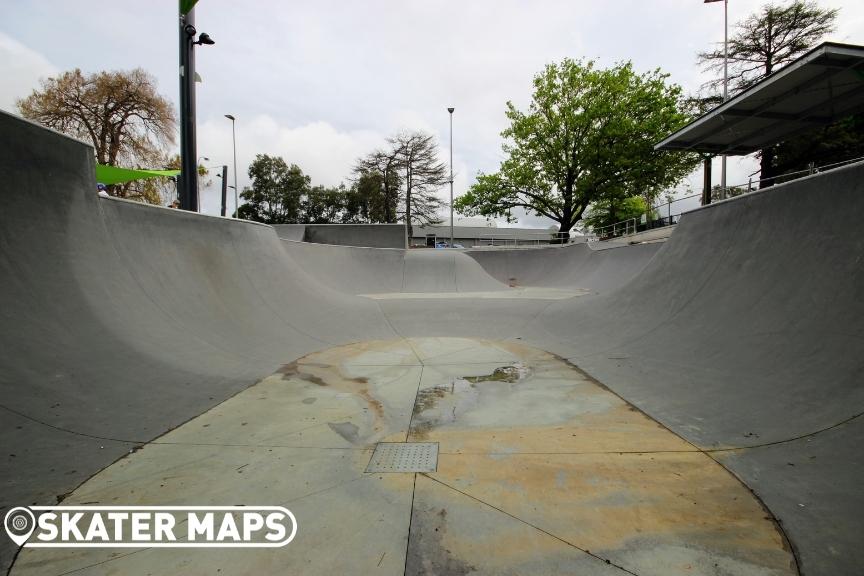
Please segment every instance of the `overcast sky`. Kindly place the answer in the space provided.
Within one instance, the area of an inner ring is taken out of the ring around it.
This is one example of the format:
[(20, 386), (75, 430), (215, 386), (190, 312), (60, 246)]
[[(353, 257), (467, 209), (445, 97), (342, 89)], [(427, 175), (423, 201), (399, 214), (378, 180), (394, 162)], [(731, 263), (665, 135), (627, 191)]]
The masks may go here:
[[(231, 164), (231, 122), (222, 116), (229, 113), (237, 117), (237, 146), (240, 187), (248, 183), (246, 169), (256, 153), (276, 154), (301, 167), (316, 184), (335, 185), (348, 179), (354, 159), (383, 144), (385, 137), (400, 129), (426, 130), (438, 136), (443, 159), (449, 154), (448, 106), (454, 106), (455, 195), (469, 187), (478, 171), (495, 172), (502, 158), (500, 133), (506, 125), (505, 104), (509, 99), (522, 108), (530, 101), (532, 77), (546, 64), (566, 57), (595, 59), (604, 66), (631, 59), (638, 72), (660, 67), (689, 92), (709, 78), (696, 66), (695, 53), (723, 40), (723, 3), (703, 4), (702, 0), (574, 0), (348, 1), (200, 0), (196, 10), (196, 28), (211, 35), (216, 45), (197, 48), (197, 69), (204, 82), (198, 85), (198, 155), (210, 157), (208, 165)], [(142, 67), (157, 77), (159, 91), (176, 103), (179, 95), (176, 0), (149, 2), (126, 0), (0, 0), (0, 108), (13, 112), (15, 99), (29, 94), (41, 78), (78, 67), (87, 72)], [(821, 6), (841, 9), (837, 31), (828, 39), (864, 45), (864, 3), (859, 0), (818, 0)], [(729, 160), (729, 184), (745, 182), (758, 165), (750, 158)], [(730, 26), (759, 8), (760, 0), (729, 0)], [(203, 211), (217, 214), (219, 201), (215, 186), (203, 192)], [(521, 225), (546, 226), (540, 218), (523, 218)], [(694, 193), (702, 185), (699, 174), (691, 178)], [(713, 171), (719, 182), (719, 159)]]

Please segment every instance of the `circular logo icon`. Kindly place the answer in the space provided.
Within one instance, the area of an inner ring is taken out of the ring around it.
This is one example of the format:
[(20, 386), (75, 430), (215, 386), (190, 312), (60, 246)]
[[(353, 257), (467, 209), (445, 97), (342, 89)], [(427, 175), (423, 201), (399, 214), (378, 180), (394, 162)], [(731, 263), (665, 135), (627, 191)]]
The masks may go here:
[(8, 511), (4, 520), (4, 524), (8, 535), (14, 542), (20, 546), (27, 540), (32, 533), (35, 527), (35, 518), (32, 512), (26, 507), (17, 507)]

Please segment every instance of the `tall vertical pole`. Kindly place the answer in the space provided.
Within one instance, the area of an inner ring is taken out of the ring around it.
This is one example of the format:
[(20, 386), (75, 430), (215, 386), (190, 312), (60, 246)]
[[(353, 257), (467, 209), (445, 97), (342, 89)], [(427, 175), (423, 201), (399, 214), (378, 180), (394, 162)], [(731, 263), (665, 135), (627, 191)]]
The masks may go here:
[(703, 177), (703, 188), (701, 202), (702, 205), (707, 205), (711, 203), (711, 183), (712, 179), (711, 175), (712, 159), (710, 155), (705, 155), (703, 162), (704, 166)]
[(198, 192), (196, 158), (195, 94), (194, 25), (194, 7), (184, 15), (181, 13), (179, 18), (180, 80), (181, 143), (180, 151), (181, 159), (180, 190), (180, 209), (198, 212)]
[(221, 209), (220, 214), (223, 218), (226, 216), (227, 202), (227, 165), (222, 165), (222, 179), (221, 202)]
[(454, 209), (453, 205), (454, 199), (453, 164), (453, 113), (456, 108), (450, 107), (448, 109), (450, 121), (450, 247), (453, 248), (454, 242)]
[(235, 218), (239, 218), (239, 202), (237, 182), (237, 169), (236, 146), (236, 141), (235, 120), (232, 116), (232, 133), (233, 155), (233, 172), (234, 184), (235, 206)]
[[(723, 94), (723, 100), (725, 103), (728, 99), (728, 0), (724, 0), (724, 71)], [(721, 198), (725, 199), (727, 194), (727, 156), (724, 154), (721, 161)]]

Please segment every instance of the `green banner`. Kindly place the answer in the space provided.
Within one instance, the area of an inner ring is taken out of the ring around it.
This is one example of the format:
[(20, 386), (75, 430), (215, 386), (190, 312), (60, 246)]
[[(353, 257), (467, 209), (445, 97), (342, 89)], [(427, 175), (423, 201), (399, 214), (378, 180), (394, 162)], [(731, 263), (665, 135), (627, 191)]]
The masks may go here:
[(179, 0), (180, 15), (185, 15), (194, 7), (198, 0)]
[(112, 166), (96, 164), (96, 179), (97, 183), (108, 185), (128, 182), (136, 180), (160, 177), (169, 177), (179, 175), (181, 170), (161, 170), (135, 169), (123, 168)]

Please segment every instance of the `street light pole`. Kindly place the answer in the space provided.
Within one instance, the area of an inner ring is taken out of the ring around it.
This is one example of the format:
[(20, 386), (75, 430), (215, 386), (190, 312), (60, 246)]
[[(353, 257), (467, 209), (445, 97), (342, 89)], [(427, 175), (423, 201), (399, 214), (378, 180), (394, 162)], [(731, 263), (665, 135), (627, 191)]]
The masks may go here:
[(450, 122), (450, 248), (453, 248), (454, 242), (454, 209), (453, 205), (454, 199), (453, 164), (453, 113), (455, 109), (454, 107), (449, 107), (448, 110)]
[(232, 121), (232, 126), (233, 159), (234, 186), (235, 204), (235, 212), (234, 217), (239, 219), (239, 206), (237, 182), (237, 171), (236, 148), (235, 116), (226, 113), (225, 117)]
[(180, 145), (181, 171), (178, 181), (180, 209), (199, 212), (197, 168), (194, 164), (196, 156), (196, 121), (195, 98), (195, 53), (194, 49), (196, 45), (212, 45), (216, 42), (206, 33), (198, 34), (195, 26), (194, 3), (181, 2), (179, 18), (179, 45), (180, 113), (181, 141)]
[(220, 214), (223, 218), (226, 216), (227, 202), (227, 165), (223, 165), (221, 173), (222, 184), (221, 189), (221, 205)]
[[(728, 0), (724, 0), (724, 71), (723, 100), (725, 103), (728, 99)], [(725, 153), (722, 157), (721, 172), (721, 197), (725, 200), (727, 193), (726, 183), (727, 171), (727, 157)]]

